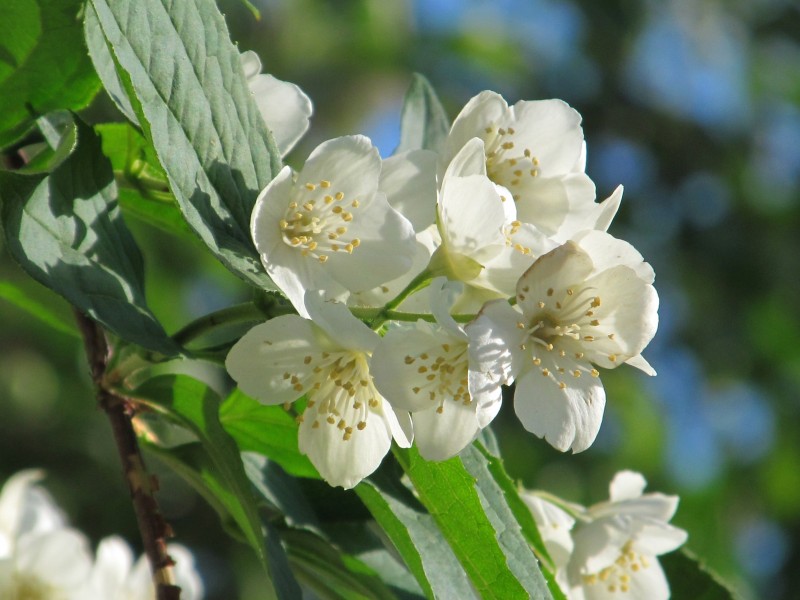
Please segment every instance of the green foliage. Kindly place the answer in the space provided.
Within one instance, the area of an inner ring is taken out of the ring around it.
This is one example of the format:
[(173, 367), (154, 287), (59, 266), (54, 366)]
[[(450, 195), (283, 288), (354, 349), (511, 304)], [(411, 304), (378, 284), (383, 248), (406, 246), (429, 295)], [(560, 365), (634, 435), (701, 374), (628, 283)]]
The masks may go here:
[(671, 596), (672, 600), (730, 600), (735, 598), (733, 591), (729, 588), (701, 562), (688, 551), (680, 550), (660, 557), (660, 561), (670, 584)]
[(257, 452), (273, 460), (289, 473), (301, 477), (319, 478), (319, 474), (307, 458), (299, 453), (297, 438), (298, 426), (294, 419), (280, 406), (267, 406), (261, 404), (236, 388), (222, 405), (220, 412), (220, 420), (227, 432), (235, 439), (242, 450)]
[(476, 597), (468, 578), (437, 526), (433, 518), (407, 488), (402, 486), (395, 477), (386, 476), (385, 472), (375, 474), (358, 485), (355, 490), (392, 543), (425, 593), (427, 597), (445, 597), (449, 594), (465, 599)]
[[(186, 221), (218, 258), (235, 273), (258, 287), (272, 289), (272, 284), (262, 267), (249, 233), (250, 214), (257, 195), (280, 168), (280, 156), (249, 92), (236, 49), (229, 37), (222, 17), (212, 0), (199, 0), (166, 4), (158, 0), (108, 2), (104, 0), (93, 0), (87, 10), (92, 12), (86, 28), (99, 27), (114, 59), (116, 71), (139, 122), (155, 150)], [(119, 87), (109, 77), (105, 62), (98, 70), (106, 85), (114, 89)], [(148, 60), (157, 53), (159, 60)]]
[(3, 224), (9, 251), (30, 276), (63, 296), (77, 307), (124, 339), (156, 351), (172, 353), (175, 347), (146, 305), (143, 284), (143, 266), (139, 249), (120, 216), (116, 200), (116, 189), (110, 163), (101, 153), (100, 140), (89, 127), (78, 120), (76, 145), (72, 155), (48, 175), (21, 175), (14, 173), (0, 173)]
[(502, 499), (495, 483), (482, 471), (480, 463), (471, 465), (476, 473), (467, 470), (459, 457), (437, 463), (425, 461), (414, 448), (407, 451), (399, 451), (395, 453), (414, 486), (422, 503), (433, 517), (467, 573), (481, 598), (552, 598), (532, 551), (525, 543), (520, 544), (519, 527), (508, 522), (508, 508)]
[(83, 0), (16, 0), (3, 5), (3, 17), (0, 21), (0, 149), (13, 144), (33, 126), (38, 117), (56, 109), (80, 109), (87, 105), (99, 90), (99, 80), (87, 56), (79, 14)]
[[(169, 453), (186, 466), (179, 471), (197, 474), (188, 480), (198, 487), (213, 504), (223, 508), (240, 529), (261, 563), (270, 575), (272, 581), (265, 590), (268, 597), (285, 598), (297, 598), (296, 589), (286, 577), (278, 578), (266, 546), (254, 497), (236, 445), (223, 428), (219, 420), (220, 401), (214, 392), (203, 383), (185, 376), (178, 375), (151, 379), (132, 393), (157, 410), (163, 411), (168, 418), (176, 420), (198, 437), (200, 442), (178, 447)], [(283, 589), (271, 590), (273, 583), (283, 581), (287, 586)]]

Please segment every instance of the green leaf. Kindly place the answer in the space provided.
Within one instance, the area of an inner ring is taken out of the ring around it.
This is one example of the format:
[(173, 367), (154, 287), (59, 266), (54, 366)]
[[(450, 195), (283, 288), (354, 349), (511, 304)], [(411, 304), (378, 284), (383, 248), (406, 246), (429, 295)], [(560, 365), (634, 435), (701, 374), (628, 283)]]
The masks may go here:
[(450, 125), (448, 117), (429, 81), (422, 75), (415, 73), (409, 88), (405, 96), (401, 120), (401, 136), (400, 143), (395, 153), (418, 149), (426, 149), (434, 151), (439, 151), (450, 130)]
[(406, 488), (401, 485), (395, 478), (387, 477), (382, 470), (360, 483), (355, 490), (385, 533), (412, 573), (427, 597), (455, 597), (463, 599), (477, 598), (463, 569), (442, 535), (434, 519)]
[[(251, 96), (240, 62), (239, 54), (229, 37), (226, 25), (213, 0), (190, 0), (179, 2), (160, 0), (91, 0), (87, 10), (87, 28), (91, 29), (91, 19), (95, 19), (111, 52), (118, 76), (146, 137), (150, 140), (167, 175), (171, 188), (188, 223), (219, 259), (235, 273), (258, 287), (275, 289), (262, 266), (249, 232), (250, 215), (257, 195), (280, 169), (280, 156)], [(102, 77), (106, 71), (102, 66), (97, 66)], [(105, 78), (105, 85), (114, 85)]]
[(62, 295), (75, 306), (124, 339), (149, 349), (169, 354), (176, 352), (176, 348), (147, 307), (145, 299), (142, 257), (136, 244), (120, 215), (116, 199), (116, 188), (110, 163), (101, 153), (100, 140), (87, 125), (77, 121), (77, 144), (72, 154), (49, 175), (23, 175), (15, 173), (0, 173), (0, 195), (4, 228), (9, 251), (31, 277)]
[(166, 174), (159, 163), (153, 147), (139, 131), (129, 124), (123, 123), (108, 123), (95, 126), (95, 130), (101, 135), (103, 152), (111, 160), (119, 186), (119, 203), (124, 215), (129, 215), (169, 233), (181, 235), (184, 239), (199, 242), (197, 236), (192, 232), (184, 218), (170, 190)]
[(253, 452), (245, 452), (241, 454), (246, 475), (260, 496), (284, 515), (288, 524), (295, 528), (306, 529), (319, 532), (319, 523), (312, 508), (295, 479), (288, 475), (279, 465), (260, 454)]
[[(198, 473), (218, 505), (223, 506), (238, 526), (272, 580), (276, 580), (277, 576), (270, 561), (254, 496), (235, 442), (224, 430), (219, 420), (220, 399), (206, 384), (186, 376), (178, 375), (153, 378), (134, 390), (131, 394), (172, 419), (176, 420), (195, 434), (199, 440), (199, 446), (193, 443), (169, 451), (180, 457)], [(281, 595), (281, 590), (269, 590), (273, 597), (294, 597)], [(185, 456), (190, 451), (194, 456)]]
[(37, 117), (57, 109), (77, 110), (86, 106), (99, 90), (99, 80), (86, 53), (79, 13), (83, 4), (83, 0), (16, 0), (3, 5), (3, 16), (0, 20), (0, 148), (8, 147), (26, 133), (35, 123)]
[(735, 593), (689, 551), (682, 550), (664, 555), (658, 557), (667, 577), (670, 587), (672, 600), (731, 600), (737, 597)]
[(18, 149), (18, 153), (25, 158), (26, 162), (16, 173), (25, 174), (37, 174), (53, 172), (73, 151), (76, 143), (77, 130), (72, 114), (67, 111), (56, 111), (37, 119), (36, 123), (47, 141), (35, 143)]
[(24, 290), (18, 287), (11, 282), (5, 281), (0, 281), (0, 297), (6, 300), (37, 318), (51, 327), (61, 332), (80, 339), (80, 335), (75, 326), (73, 320), (66, 321), (47, 307), (29, 296)]
[(269, 406), (261, 404), (236, 388), (224, 402), (220, 411), (220, 420), (227, 432), (235, 439), (241, 450), (257, 452), (273, 460), (289, 473), (296, 476), (320, 479), (318, 472), (305, 455), (301, 454), (298, 448), (298, 426), (294, 418), (280, 406)]
[(536, 560), (530, 553), (531, 548), (550, 566), (552, 562), (530, 511), (519, 496), (517, 488), (505, 471), (501, 459), (489, 453), (479, 441), (464, 450), (460, 455), (464, 467), (476, 480), (476, 485), (486, 512), (498, 533), (500, 544), (508, 560), (509, 567), (521, 581), (527, 580), (526, 587), (535, 590), (544, 597), (542, 586), (547, 586), (553, 598), (557, 600), (566, 598), (556, 583), (551, 569), (540, 562), (537, 568), (531, 569), (531, 559)]
[(303, 530), (288, 530), (283, 533), (283, 537), (291, 564), (298, 578), (321, 599), (350, 599), (354, 598), (376, 600), (395, 600), (395, 596), (375, 572), (362, 562), (354, 557), (342, 552), (317, 534)]
[(528, 598), (552, 599), (539, 568), (538, 561), (522, 536), (502, 493), (490, 477), (483, 455), (470, 454), (464, 462), (458, 457), (438, 463), (425, 461), (413, 447), (407, 451), (399, 450), (395, 453), (418, 494), (420, 500), (434, 518), (465, 570), (480, 597), (501, 599)]

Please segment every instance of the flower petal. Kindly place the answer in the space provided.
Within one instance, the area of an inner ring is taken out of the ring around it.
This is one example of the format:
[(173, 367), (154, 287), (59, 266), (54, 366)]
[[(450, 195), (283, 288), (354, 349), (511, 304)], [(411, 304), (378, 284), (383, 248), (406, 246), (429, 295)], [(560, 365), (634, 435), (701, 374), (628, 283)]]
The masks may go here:
[(547, 177), (572, 171), (579, 164), (583, 149), (583, 134), (580, 114), (562, 100), (551, 99), (534, 101), (519, 101), (512, 107), (513, 121), (508, 122), (516, 131), (507, 138), (517, 146), (530, 149), (532, 154), (539, 159), (542, 175)]
[(647, 484), (644, 476), (640, 473), (628, 470), (624, 470), (615, 474), (609, 485), (609, 497), (612, 502), (616, 502), (641, 497)]
[(436, 164), (438, 157), (434, 152), (426, 150), (413, 150), (383, 159), (380, 177), (379, 189), (385, 193), (390, 206), (402, 214), (412, 225), (415, 232), (420, 232), (435, 222), (437, 197)]
[[(305, 415), (299, 429), (299, 450), (306, 454), (325, 480), (332, 486), (340, 486), (346, 489), (352, 488), (377, 468), (390, 448), (392, 436), (388, 423), (374, 413), (363, 430), (354, 430), (352, 437), (345, 440), (343, 433), (335, 424), (329, 424), (326, 419), (316, 419), (311, 415)], [(315, 428), (314, 423), (319, 423)]]
[(440, 461), (448, 459), (462, 451), (467, 445), (471, 443), (481, 429), (476, 416), (476, 402), (465, 404), (461, 401), (445, 400), (441, 407), (443, 411), (433, 408), (411, 414), (414, 426), (415, 440), (421, 456), (427, 460)]
[(340, 191), (345, 198), (362, 200), (374, 194), (378, 187), (381, 164), (381, 160), (378, 151), (367, 137), (362, 135), (355, 135), (336, 138), (322, 143), (309, 156), (298, 177), (298, 185), (318, 185), (323, 181), (331, 182), (329, 189), (333, 195)]
[(325, 331), (338, 348), (360, 352), (371, 353), (380, 339), (378, 335), (366, 325), (354, 316), (344, 304), (328, 300), (319, 292), (308, 292), (305, 298), (305, 303), (310, 313), (310, 317), (314, 324)]
[(575, 519), (559, 507), (530, 492), (523, 492), (519, 495), (531, 512), (547, 549), (557, 570), (563, 569), (567, 564), (573, 550), (574, 544), (570, 533), (575, 524)]
[(585, 450), (592, 444), (599, 430), (605, 405), (605, 393), (599, 378), (591, 376), (570, 361), (564, 360), (559, 363), (563, 369), (565, 364), (571, 366), (567, 371), (580, 371), (584, 374), (579, 377), (565, 376), (557, 380), (555, 374), (558, 367), (542, 359), (541, 370), (529, 371), (517, 379), (514, 401), (515, 412), (525, 428), (536, 435), (542, 437), (558, 450), (578, 452)]
[[(248, 86), (263, 119), (268, 128), (272, 133), (277, 147), (282, 157), (287, 155), (309, 128), (309, 119), (313, 112), (312, 102), (298, 85), (280, 80), (269, 74), (257, 74), (248, 78)], [(252, 64), (247, 66), (252, 69)]]
[(279, 404), (293, 401), (302, 395), (312, 374), (312, 361), (306, 357), (311, 356), (316, 363), (319, 355), (325, 350), (319, 331), (310, 321), (294, 315), (282, 315), (250, 329), (231, 349), (226, 359), (225, 366), (231, 376), (245, 393), (266, 404)]

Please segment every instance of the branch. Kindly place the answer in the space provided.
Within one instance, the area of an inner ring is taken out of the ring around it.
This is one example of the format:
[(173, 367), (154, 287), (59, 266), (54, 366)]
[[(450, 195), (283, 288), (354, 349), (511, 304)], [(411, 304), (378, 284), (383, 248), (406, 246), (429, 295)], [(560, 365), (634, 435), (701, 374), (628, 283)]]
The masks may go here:
[(106, 370), (108, 365), (109, 351), (104, 333), (98, 324), (76, 310), (75, 316), (82, 335), (93, 382), (96, 389), (98, 403), (108, 416), (122, 465), (124, 477), (128, 484), (145, 552), (150, 564), (156, 591), (156, 600), (180, 600), (180, 588), (175, 583), (172, 567), (175, 563), (167, 553), (166, 539), (172, 535), (171, 529), (160, 513), (159, 507), (154, 495), (157, 490), (157, 481), (146, 470), (131, 420), (132, 410), (128, 402), (105, 386)]

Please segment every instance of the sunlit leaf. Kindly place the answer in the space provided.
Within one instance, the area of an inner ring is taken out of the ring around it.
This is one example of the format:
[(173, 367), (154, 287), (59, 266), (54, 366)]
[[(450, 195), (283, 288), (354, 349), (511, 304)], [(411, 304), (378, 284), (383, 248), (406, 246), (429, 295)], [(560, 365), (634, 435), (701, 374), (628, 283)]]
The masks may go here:
[[(486, 464), (480, 463), (481, 456), (470, 456), (463, 464), (459, 456), (440, 462), (425, 461), (414, 447), (408, 451), (396, 450), (396, 456), (410, 479), (422, 503), (432, 515), (481, 598), (535, 598), (548, 599), (552, 598), (533, 552), (522, 536), (502, 493), (488, 474)], [(466, 464), (473, 468), (474, 474), (465, 468)]]
[(466, 574), (442, 535), (434, 519), (411, 493), (396, 480), (380, 472), (359, 483), (355, 490), (402, 558), (427, 596), (444, 598), (449, 596), (466, 599), (476, 597)]
[(307, 457), (299, 452), (297, 439), (298, 433), (298, 426), (293, 417), (280, 406), (268, 406), (260, 403), (237, 389), (223, 402), (220, 412), (220, 420), (226, 431), (235, 439), (241, 450), (257, 452), (273, 460), (289, 473), (298, 476), (318, 479), (320, 476)]
[[(261, 264), (249, 232), (250, 216), (256, 197), (281, 167), (279, 154), (250, 93), (240, 62), (239, 53), (229, 38), (226, 25), (213, 0), (188, 0), (184, 2), (168, 2), (160, 0), (92, 0), (88, 7), (87, 30), (94, 19), (111, 51), (117, 77), (146, 136), (150, 140), (167, 175), (171, 189), (188, 223), (218, 258), (235, 273), (258, 287), (275, 289)], [(108, 70), (99, 65), (101, 77)], [(110, 87), (114, 85), (105, 77), (103, 82)]]

